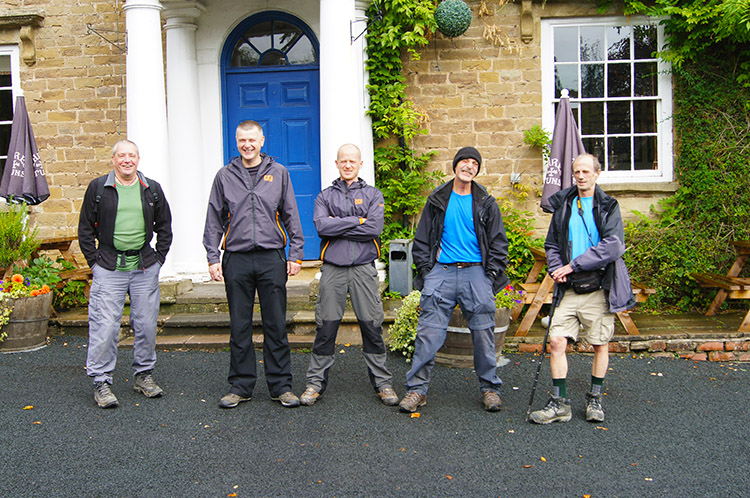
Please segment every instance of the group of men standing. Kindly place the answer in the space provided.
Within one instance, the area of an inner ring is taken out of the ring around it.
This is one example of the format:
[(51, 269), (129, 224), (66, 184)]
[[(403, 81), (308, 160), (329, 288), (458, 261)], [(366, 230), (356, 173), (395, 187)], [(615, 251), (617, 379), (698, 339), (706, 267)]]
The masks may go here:
[[(415, 284), (422, 292), (413, 363), (406, 380), (406, 394), (400, 401), (393, 387), (382, 330), (383, 310), (374, 261), (380, 256), (380, 237), (384, 220), (383, 193), (358, 177), (363, 164), (359, 148), (349, 143), (339, 149), (336, 161), (339, 177), (316, 197), (313, 220), (321, 239), (321, 280), (315, 311), (316, 333), (303, 394), (298, 398), (292, 390), (291, 354), (286, 329), (286, 282), (301, 270), (304, 239), (289, 171), (261, 151), (265, 138), (260, 124), (246, 120), (235, 129), (239, 156), (217, 172), (209, 196), (203, 240), (211, 279), (225, 283), (230, 315), (229, 391), (218, 402), (226, 410), (251, 399), (257, 380), (257, 365), (252, 336), (252, 319), (256, 293), (261, 307), (265, 376), (271, 398), (285, 407), (313, 406), (325, 392), (334, 359), (335, 340), (349, 295), (361, 330), (364, 359), (375, 395), (383, 403), (410, 414), (424, 405), (436, 354), (444, 343), (450, 314), (458, 304), (467, 320), (474, 345), (474, 365), (485, 411), (499, 411), (502, 406), (494, 339), (495, 315), (494, 295), (507, 284), (508, 242), (497, 201), (475, 179), (483, 162), (480, 152), (471, 146), (460, 149), (453, 159), (454, 178), (434, 190), (429, 196), (414, 238), (413, 258), (418, 272)], [(110, 387), (116, 359), (118, 334), (126, 295), (130, 295), (130, 322), (134, 332), (134, 389), (149, 398), (163, 395), (153, 376), (159, 296), (158, 275), (172, 241), (170, 208), (160, 185), (138, 171), (139, 153), (135, 143), (123, 139), (112, 148), (113, 172), (92, 181), (85, 194), (79, 221), (79, 245), (93, 272), (89, 306), (89, 341), (86, 372), (94, 384), (94, 399), (102, 409), (119, 405)], [(595, 353), (586, 419), (602, 421), (601, 386), (607, 367), (607, 345), (614, 332), (613, 312), (632, 306), (632, 295), (622, 257), (625, 247), (618, 203), (595, 186), (600, 169), (594, 155), (581, 155), (573, 165), (577, 185), (552, 197), (556, 208), (545, 245), (551, 275), (564, 294), (551, 325), (553, 395), (545, 408), (532, 414), (531, 420), (538, 423), (571, 420), (571, 411), (565, 385), (567, 370), (565, 350), (568, 340), (576, 340), (582, 324)], [(602, 272), (599, 288), (588, 295), (567, 292), (570, 274), (591, 270)]]

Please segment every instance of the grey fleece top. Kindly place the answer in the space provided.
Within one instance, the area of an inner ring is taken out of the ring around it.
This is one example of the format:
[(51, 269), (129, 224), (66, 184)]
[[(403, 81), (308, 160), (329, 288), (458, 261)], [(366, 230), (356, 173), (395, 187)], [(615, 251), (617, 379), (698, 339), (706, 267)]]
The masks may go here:
[(262, 160), (254, 183), (250, 180), (250, 175), (242, 164), (241, 158), (237, 157), (217, 172), (210, 193), (206, 217), (203, 240), (209, 265), (220, 261), (220, 246), (226, 252), (246, 252), (258, 249), (284, 249), (289, 242), (289, 261), (302, 261), (304, 239), (293, 188), (288, 170), (262, 152)]

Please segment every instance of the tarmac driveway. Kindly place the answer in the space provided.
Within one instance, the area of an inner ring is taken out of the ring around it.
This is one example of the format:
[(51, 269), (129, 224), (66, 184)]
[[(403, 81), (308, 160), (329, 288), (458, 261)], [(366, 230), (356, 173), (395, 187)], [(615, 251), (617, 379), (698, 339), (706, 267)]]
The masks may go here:
[[(606, 422), (597, 426), (583, 421), (583, 400), (590, 376), (590, 357), (576, 355), (571, 358), (568, 390), (575, 408), (571, 423), (536, 426), (523, 422), (537, 358), (529, 354), (509, 355), (510, 363), (499, 370), (504, 383), (504, 410), (495, 414), (482, 411), (477, 381), (471, 370), (436, 367), (427, 404), (415, 418), (379, 403), (372, 392), (359, 347), (339, 347), (328, 390), (314, 407), (287, 409), (270, 400), (262, 373), (252, 401), (231, 410), (219, 410), (217, 402), (227, 389), (228, 352), (159, 351), (156, 378), (167, 394), (161, 399), (149, 400), (132, 391), (131, 350), (120, 350), (113, 389), (121, 401), (118, 409), (102, 410), (95, 406), (89, 381), (85, 374), (85, 339), (71, 336), (54, 338), (50, 346), (35, 352), (0, 355), (0, 496), (7, 497), (242, 497), (257, 496), (334, 497), (383, 496), (416, 497), (742, 497), (750, 490), (748, 427), (750, 365), (613, 355), (605, 387)], [(294, 392), (302, 393), (309, 354), (293, 353)], [(389, 360), (398, 394), (404, 395), (403, 381), (409, 365), (394, 355)], [(549, 374), (546, 360), (534, 408), (546, 403)]]

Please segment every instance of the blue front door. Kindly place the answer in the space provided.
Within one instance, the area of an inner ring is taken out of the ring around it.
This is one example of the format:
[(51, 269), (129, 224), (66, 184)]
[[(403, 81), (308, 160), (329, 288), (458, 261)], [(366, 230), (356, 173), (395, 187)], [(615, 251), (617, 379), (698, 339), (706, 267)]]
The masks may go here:
[(318, 259), (320, 255), (320, 241), (313, 223), (314, 201), (320, 190), (320, 136), (319, 71), (317, 63), (317, 43), (309, 29), (296, 18), (280, 12), (267, 12), (250, 18), (240, 25), (227, 40), (223, 61), (225, 126), (225, 162), (238, 155), (235, 138), (235, 128), (241, 121), (254, 120), (262, 126), (266, 137), (264, 151), (289, 169), (305, 237), (304, 254), (307, 260)]

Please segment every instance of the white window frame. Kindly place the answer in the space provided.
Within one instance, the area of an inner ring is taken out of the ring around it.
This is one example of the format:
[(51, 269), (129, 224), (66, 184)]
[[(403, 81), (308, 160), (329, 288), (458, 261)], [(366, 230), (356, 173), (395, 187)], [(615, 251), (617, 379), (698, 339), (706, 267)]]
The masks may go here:
[[(597, 182), (601, 184), (614, 183), (648, 183), (671, 182), (673, 178), (672, 84), (671, 66), (660, 59), (657, 61), (658, 77), (657, 108), (657, 160), (659, 166), (657, 170), (628, 171), (603, 171)], [(543, 128), (551, 132), (554, 128), (554, 106), (559, 100), (555, 96), (554, 51), (553, 27), (576, 27), (594, 25), (614, 26), (651, 24), (657, 27), (659, 49), (662, 50), (664, 45), (664, 28), (659, 23), (658, 19), (641, 16), (609, 16), (607, 17), (575, 18), (558, 18), (542, 19), (541, 24), (542, 100), (543, 104), (542, 117)], [(570, 98), (571, 106), (575, 112), (578, 106), (579, 99)]]
[[(23, 94), (20, 85), (20, 74), (19, 49), (17, 45), (0, 45), (0, 56), (10, 56), (11, 81), (12, 105), (15, 107), (16, 97)], [(6, 155), (7, 151), (0, 151), (0, 159), (7, 159)], [(12, 121), (0, 121), (0, 124), (7, 125), (12, 124)], [(3, 89), (7, 89), (9, 87), (2, 87)]]

